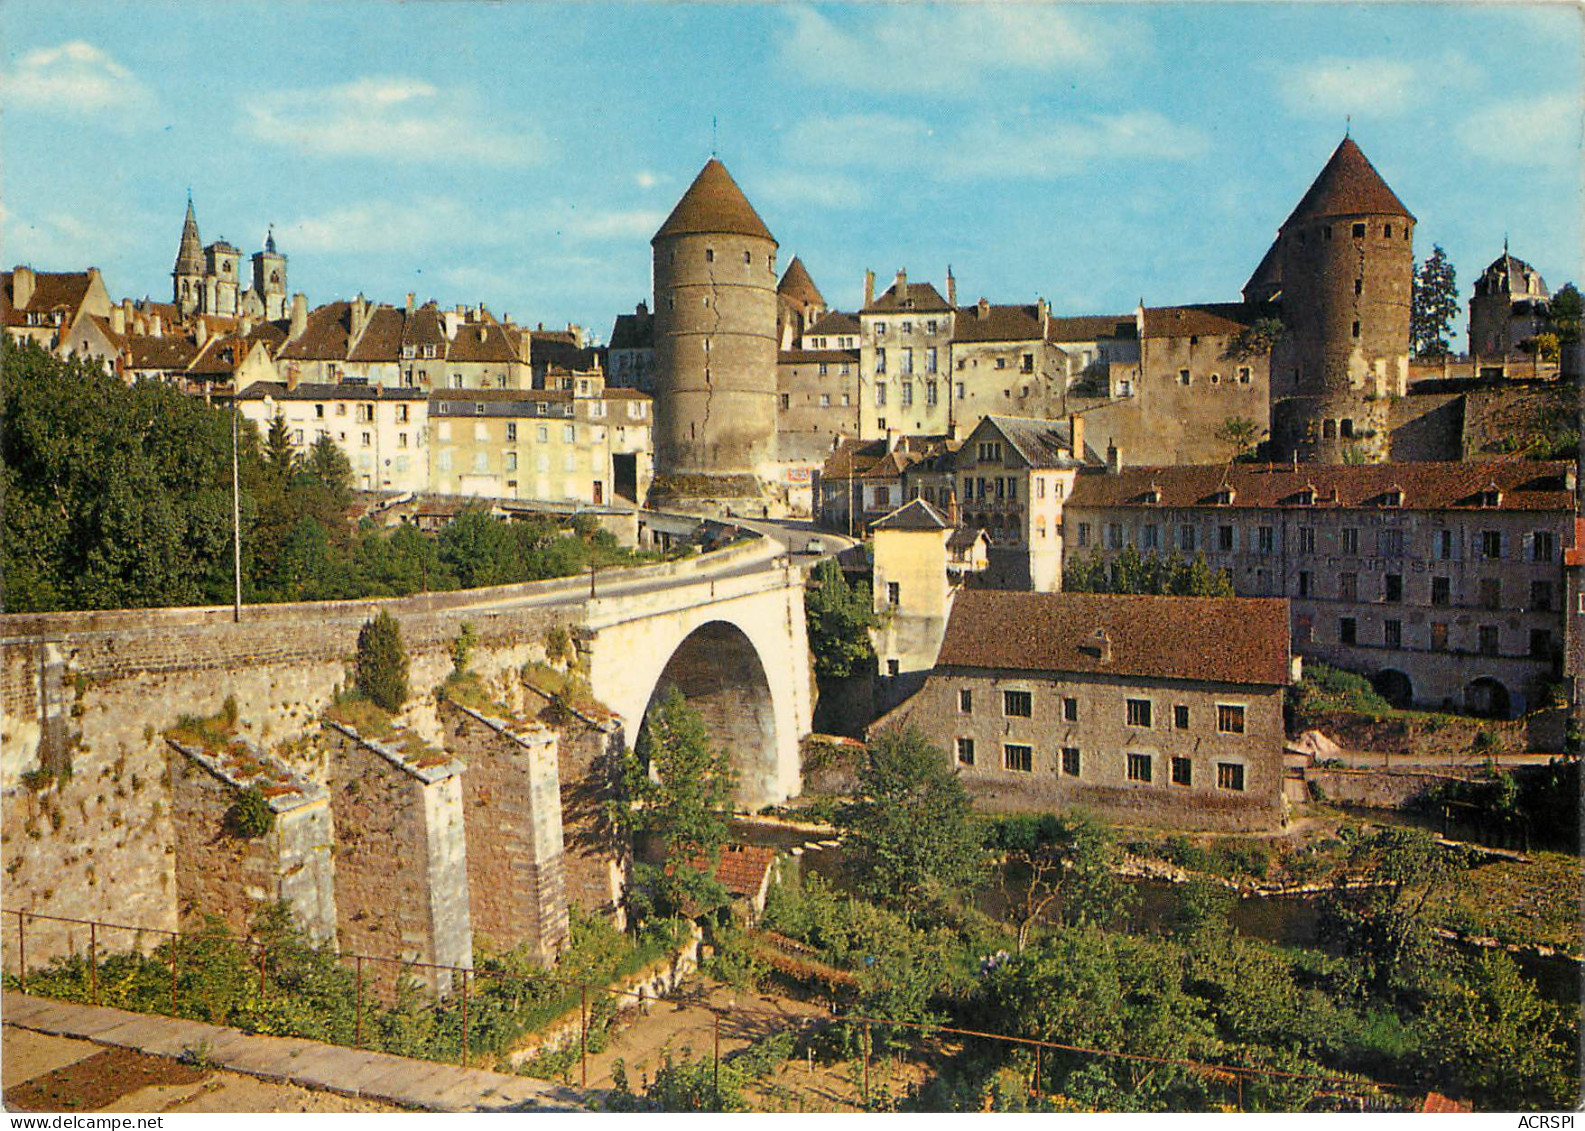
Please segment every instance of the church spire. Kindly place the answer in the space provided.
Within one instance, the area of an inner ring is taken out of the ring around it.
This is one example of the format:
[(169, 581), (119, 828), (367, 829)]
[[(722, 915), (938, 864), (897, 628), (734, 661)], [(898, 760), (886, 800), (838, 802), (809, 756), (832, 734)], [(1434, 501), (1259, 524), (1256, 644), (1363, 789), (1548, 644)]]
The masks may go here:
[(203, 271), (203, 252), (194, 207), (189, 189), (187, 208), (174, 273), (178, 275), (201, 275)]

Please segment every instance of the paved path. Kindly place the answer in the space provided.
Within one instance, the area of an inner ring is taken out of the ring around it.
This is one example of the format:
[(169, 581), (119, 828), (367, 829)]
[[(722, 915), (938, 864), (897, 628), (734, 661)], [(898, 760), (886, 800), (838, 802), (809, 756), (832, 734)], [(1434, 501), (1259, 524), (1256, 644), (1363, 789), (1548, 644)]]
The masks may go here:
[(203, 1056), (209, 1065), (265, 1079), (416, 1109), (435, 1111), (571, 1111), (585, 1109), (585, 1097), (574, 1089), (535, 1079), (337, 1046), (301, 1039), (253, 1035), (205, 1023), (52, 1000), (6, 991), (3, 1000), (3, 1020), (7, 1026), (172, 1057), (191, 1050)]

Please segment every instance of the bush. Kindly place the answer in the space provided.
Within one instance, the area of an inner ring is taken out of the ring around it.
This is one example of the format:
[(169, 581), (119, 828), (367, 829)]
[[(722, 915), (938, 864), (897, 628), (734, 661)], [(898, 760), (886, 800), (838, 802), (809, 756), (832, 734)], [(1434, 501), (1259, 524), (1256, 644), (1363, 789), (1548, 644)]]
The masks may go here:
[(235, 836), (247, 839), (256, 839), (264, 836), (273, 830), (275, 823), (275, 813), (258, 787), (250, 786), (242, 791), (225, 815), (224, 822), (227, 829)]
[(398, 624), (388, 612), (382, 611), (378, 616), (364, 625), (358, 639), (356, 684), (359, 690), (375, 704), (390, 712), (400, 711), (408, 697), (408, 658), (403, 645)]

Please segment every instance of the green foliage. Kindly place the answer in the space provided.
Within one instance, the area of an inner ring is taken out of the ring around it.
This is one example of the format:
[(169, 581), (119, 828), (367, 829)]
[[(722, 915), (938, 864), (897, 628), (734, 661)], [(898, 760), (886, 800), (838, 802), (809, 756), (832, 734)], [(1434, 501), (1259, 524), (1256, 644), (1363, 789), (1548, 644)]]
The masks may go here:
[(356, 682), (358, 690), (372, 702), (383, 709), (393, 713), (400, 711), (408, 698), (408, 659), (397, 622), (387, 611), (382, 611), (363, 626), (358, 636)]
[(1019, 951), (1026, 949), (1033, 930), (1039, 923), (1054, 920), (1066, 925), (1098, 924), (1111, 926), (1130, 911), (1132, 891), (1117, 874), (1121, 851), (1109, 827), (1083, 816), (1025, 815), (1001, 818), (986, 825), (985, 844), (989, 851), (1006, 855), (1001, 877), (1010, 915), (1016, 927)]
[(1259, 441), (1260, 431), (1255, 422), (1250, 418), (1238, 416), (1228, 416), (1216, 429), (1213, 434), (1215, 439), (1229, 446), (1231, 459), (1236, 461), (1244, 457), (1253, 450)]
[(1449, 352), (1448, 337), (1451, 325), (1460, 313), (1455, 268), (1439, 244), (1435, 245), (1432, 253), (1414, 272), (1411, 300), (1411, 339), (1416, 356), (1424, 358), (1441, 357)]
[(808, 643), (818, 677), (840, 679), (862, 674), (875, 656), (868, 632), (879, 624), (873, 607), (868, 585), (849, 585), (840, 567), (833, 558), (819, 563), (811, 575), (805, 598)]
[(1578, 288), (1571, 281), (1555, 292), (1551, 299), (1549, 311), (1549, 331), (1555, 335), (1560, 345), (1571, 345), (1580, 341), (1581, 316), (1585, 314), (1585, 303)]
[(1366, 676), (1316, 661), (1306, 661), (1302, 681), (1291, 692), (1295, 705), (1301, 712), (1310, 714), (1339, 711), (1375, 715), (1393, 711), (1391, 703), (1379, 694)]
[(471, 659), (472, 652), (477, 643), (477, 637), (470, 622), (463, 622), (451, 646), (452, 672), (454, 676), (461, 677), (467, 673)]
[(1279, 318), (1263, 317), (1239, 332), (1229, 343), (1228, 356), (1236, 360), (1244, 360), (1269, 354), (1273, 347), (1286, 333), (1286, 327)]
[(869, 745), (867, 760), (859, 776), (858, 797), (837, 814), (838, 825), (845, 830), (849, 862), (858, 890), (879, 902), (915, 917), (971, 892), (982, 879), (984, 852), (972, 815), (970, 799), (945, 754), (915, 729), (886, 731)]
[(1155, 551), (1144, 557), (1131, 543), (1108, 559), (1098, 547), (1085, 556), (1073, 558), (1064, 570), (1063, 585), (1068, 591), (1129, 594), (1212, 597), (1230, 597), (1235, 595), (1230, 574), (1226, 569), (1212, 571), (1202, 551), (1187, 562), (1176, 549), (1164, 559)]
[(250, 786), (239, 793), (236, 800), (227, 810), (224, 820), (225, 826), (233, 835), (245, 839), (255, 839), (265, 836), (274, 829), (276, 816), (258, 787)]

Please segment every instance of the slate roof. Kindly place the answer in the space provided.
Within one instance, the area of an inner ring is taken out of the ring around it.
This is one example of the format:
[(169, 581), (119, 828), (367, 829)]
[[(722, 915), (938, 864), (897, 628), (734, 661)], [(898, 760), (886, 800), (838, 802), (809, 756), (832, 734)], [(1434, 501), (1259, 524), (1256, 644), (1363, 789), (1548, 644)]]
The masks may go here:
[(800, 258), (795, 256), (789, 264), (778, 285), (778, 293), (803, 302), (824, 307), (826, 303)]
[(608, 345), (608, 349), (646, 349), (653, 348), (654, 316), (647, 312), (642, 315), (635, 313), (617, 315)]
[[(1572, 510), (1574, 496), (1565, 485), (1570, 462), (1515, 460), (1509, 462), (1368, 464), (1364, 465), (1284, 464), (1180, 465), (1126, 467), (1119, 473), (1080, 474), (1066, 503), (1069, 508), (1132, 506), (1174, 508), (1221, 505), (1215, 499), (1225, 487), (1233, 490), (1232, 508), (1387, 506), (1389, 491), (1401, 492), (1400, 510), (1482, 509), (1480, 496), (1492, 484), (1501, 492), (1501, 510), (1545, 511)], [(1313, 502), (1305, 502), (1306, 495), (1313, 492)]]
[(864, 308), (864, 313), (911, 312), (923, 313), (938, 312), (949, 312), (951, 309), (932, 283), (911, 281), (907, 284), (909, 296), (904, 301), (897, 293), (896, 282)]
[(1040, 322), (1038, 305), (999, 305), (991, 304), (986, 309), (986, 315), (982, 319), (979, 306), (959, 307), (953, 326), (953, 341), (972, 342), (1033, 341), (1041, 340), (1043, 327)]
[[(956, 595), (936, 667), (1067, 673), (1071, 672), (1281, 686), (1289, 679), (1289, 607), (1286, 598), (1208, 598), (967, 590)], [(1098, 631), (1110, 642), (1110, 659), (1102, 653)]]
[(1398, 216), (1411, 220), (1415, 219), (1351, 138), (1345, 137), (1283, 225), (1283, 230), (1303, 220), (1335, 216), (1382, 215)]
[(1133, 339), (1138, 335), (1134, 315), (1099, 316), (1052, 317), (1047, 319), (1046, 340), (1054, 343), (1096, 341), (1103, 339)]
[[(1071, 454), (1071, 431), (1069, 422), (1035, 418), (1028, 418), (988, 414), (978, 428), (989, 422), (1007, 440), (1030, 467), (1044, 469), (1072, 468), (1083, 465), (1073, 460)], [(1084, 453), (1086, 462), (1101, 463), (1099, 455), (1086, 443)], [(958, 451), (974, 455), (966, 442)]]
[(830, 349), (816, 350), (803, 350), (796, 349), (778, 351), (778, 364), (794, 364), (823, 362), (830, 363), (853, 362), (859, 359), (860, 353), (857, 349), (847, 350)]
[(938, 509), (922, 498), (916, 498), (882, 518), (873, 525), (873, 530), (930, 531), (952, 530), (951, 524)]
[(775, 239), (719, 159), (710, 158), (651, 241), (688, 234), (734, 234), (760, 238), (775, 243)]
[(1474, 289), (1476, 295), (1514, 294), (1527, 295), (1532, 293), (1528, 285), (1532, 278), (1536, 286), (1535, 294), (1543, 298), (1551, 297), (1544, 280), (1531, 265), (1509, 254), (1505, 249), (1504, 253), (1490, 264), (1476, 281)]

